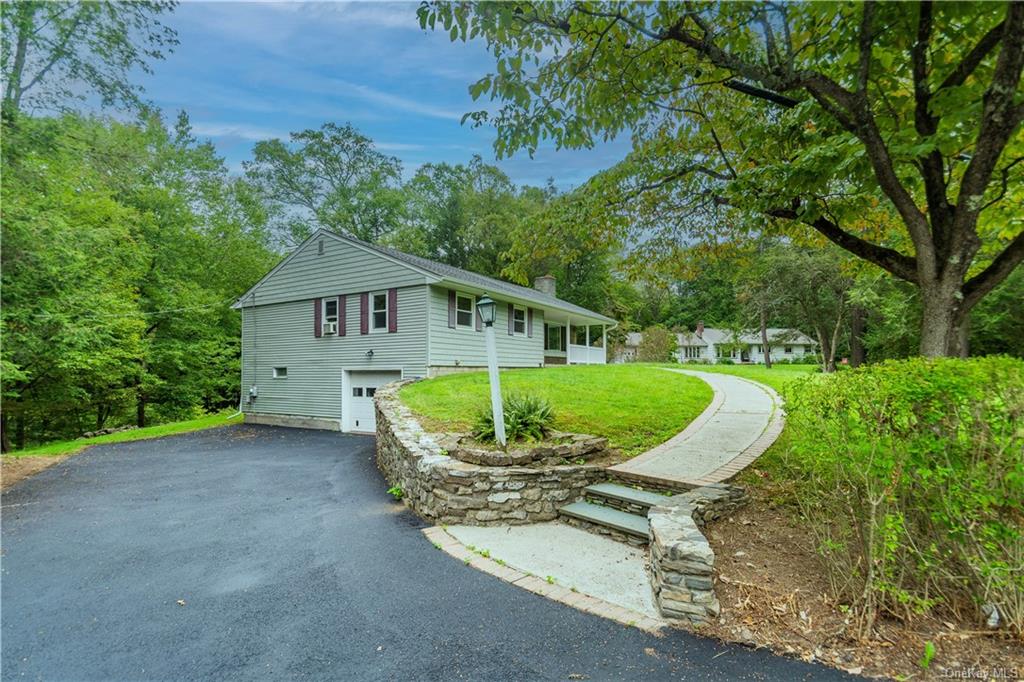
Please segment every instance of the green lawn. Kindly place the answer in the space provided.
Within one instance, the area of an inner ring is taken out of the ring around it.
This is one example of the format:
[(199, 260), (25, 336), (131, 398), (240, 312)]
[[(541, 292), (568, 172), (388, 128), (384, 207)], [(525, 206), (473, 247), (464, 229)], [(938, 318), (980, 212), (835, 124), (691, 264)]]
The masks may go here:
[[(548, 398), (554, 409), (557, 429), (570, 432), (587, 433), (604, 436), (627, 456), (634, 456), (668, 439), (681, 430), (710, 403), (713, 391), (703, 382), (694, 378), (661, 370), (652, 365), (629, 364), (558, 367), (504, 371), (500, 374), (504, 393), (532, 393)], [(447, 376), (418, 382), (403, 389), (400, 394), (402, 401), (421, 417), (426, 428), (435, 430), (468, 431), (477, 413), (489, 406), (488, 380), (485, 371)]]
[(29, 456), (57, 456), (74, 454), (92, 445), (133, 441), (148, 439), (241, 423), (241, 415), (228, 420), (232, 412), (227, 411), (192, 420), (170, 423), (100, 436), (88, 439), (79, 439), (49, 443), (44, 445), (10, 453), (4, 456), (24, 457)]
[(698, 371), (721, 373), (734, 375), (763, 383), (781, 393), (786, 385), (793, 381), (813, 374), (818, 367), (814, 365), (776, 364), (770, 370), (761, 365), (704, 365), (694, 364), (663, 365)]

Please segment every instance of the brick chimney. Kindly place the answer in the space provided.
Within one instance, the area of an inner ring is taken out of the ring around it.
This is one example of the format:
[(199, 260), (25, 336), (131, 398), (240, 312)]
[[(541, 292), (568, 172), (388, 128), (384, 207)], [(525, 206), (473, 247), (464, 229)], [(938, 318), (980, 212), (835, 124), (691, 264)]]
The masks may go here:
[(534, 278), (534, 288), (539, 291), (554, 297), (556, 294), (556, 280), (551, 274)]
[(699, 320), (697, 324), (695, 332), (697, 337), (702, 338), (705, 329), (703, 320)]

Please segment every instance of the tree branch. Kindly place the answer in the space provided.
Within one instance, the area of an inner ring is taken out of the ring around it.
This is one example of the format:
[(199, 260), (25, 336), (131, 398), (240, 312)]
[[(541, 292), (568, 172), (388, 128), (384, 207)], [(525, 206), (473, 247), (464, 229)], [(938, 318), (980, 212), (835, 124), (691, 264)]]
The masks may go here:
[[(930, 46), (933, 21), (933, 5), (929, 0), (920, 4), (916, 39), (911, 48), (911, 55), (915, 100), (914, 118), (916, 131), (921, 138), (929, 138), (937, 132), (938, 120), (930, 111), (931, 93), (929, 83), (928, 51)], [(947, 234), (952, 211), (946, 195), (946, 184), (942, 154), (934, 148), (919, 159), (918, 166), (924, 183), (926, 198), (932, 218), (931, 224), (933, 239), (941, 252), (948, 239)]]
[(980, 300), (1008, 277), (1024, 260), (1024, 232), (1021, 232), (986, 268), (965, 283), (962, 290), (964, 297), (961, 307), (962, 311), (967, 312)]
[(948, 76), (943, 81), (936, 90), (941, 90), (963, 84), (983, 60), (1000, 42), (1004, 34), (1005, 20), (988, 31)]
[[(808, 221), (802, 218), (795, 208), (770, 210), (766, 213), (772, 217), (803, 222), (810, 226), (835, 244), (852, 253), (879, 266), (899, 278), (915, 284), (918, 280), (916, 259), (905, 255), (895, 250), (872, 243), (845, 231), (835, 223), (823, 217), (819, 217), (812, 221)], [(794, 206), (798, 207), (800, 202), (794, 202)]]
[(957, 203), (955, 232), (974, 232), (973, 228), (982, 207), (982, 199), (996, 165), (1011, 135), (1018, 127), (1024, 114), (1024, 104), (1014, 107), (1014, 100), (1024, 68), (1024, 2), (1014, 2), (1009, 4), (1006, 18), (1003, 24), (1002, 48), (997, 59), (991, 83), (983, 98), (982, 118), (975, 144), (974, 152), (962, 178)]
[(859, 33), (859, 60), (857, 80), (859, 93), (866, 93), (868, 83), (873, 42), (873, 22), (876, 6), (873, 0), (867, 0), (863, 6), (862, 18)]

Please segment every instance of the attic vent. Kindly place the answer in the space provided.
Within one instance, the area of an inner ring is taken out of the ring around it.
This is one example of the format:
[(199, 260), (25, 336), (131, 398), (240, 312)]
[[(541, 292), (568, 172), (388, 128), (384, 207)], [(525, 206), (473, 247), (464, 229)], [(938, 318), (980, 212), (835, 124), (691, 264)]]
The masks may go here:
[(318, 255), (324, 255), (325, 245), (323, 240), (318, 241)]

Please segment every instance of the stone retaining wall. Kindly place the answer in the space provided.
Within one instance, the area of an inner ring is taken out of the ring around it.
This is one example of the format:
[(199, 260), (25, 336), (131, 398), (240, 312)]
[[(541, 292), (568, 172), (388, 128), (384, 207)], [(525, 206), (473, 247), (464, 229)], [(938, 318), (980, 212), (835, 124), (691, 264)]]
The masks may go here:
[(457, 460), (448, 456), (435, 437), (425, 432), (408, 408), (399, 401), (397, 392), (411, 381), (403, 381), (378, 389), (375, 396), (377, 424), (377, 465), (390, 484), (401, 488), (404, 500), (420, 516), (434, 523), (480, 525), (521, 524), (555, 520), (559, 507), (582, 498), (585, 486), (606, 480), (607, 476), (603, 466), (590, 464), (545, 466), (484, 466)]
[(706, 523), (729, 513), (746, 503), (747, 497), (742, 488), (724, 484), (714, 484), (667, 498), (664, 504), (649, 509), (651, 574), (655, 602), (663, 616), (699, 623), (704, 622), (719, 615), (720, 606), (714, 592), (713, 572), (715, 555), (701, 530)]

